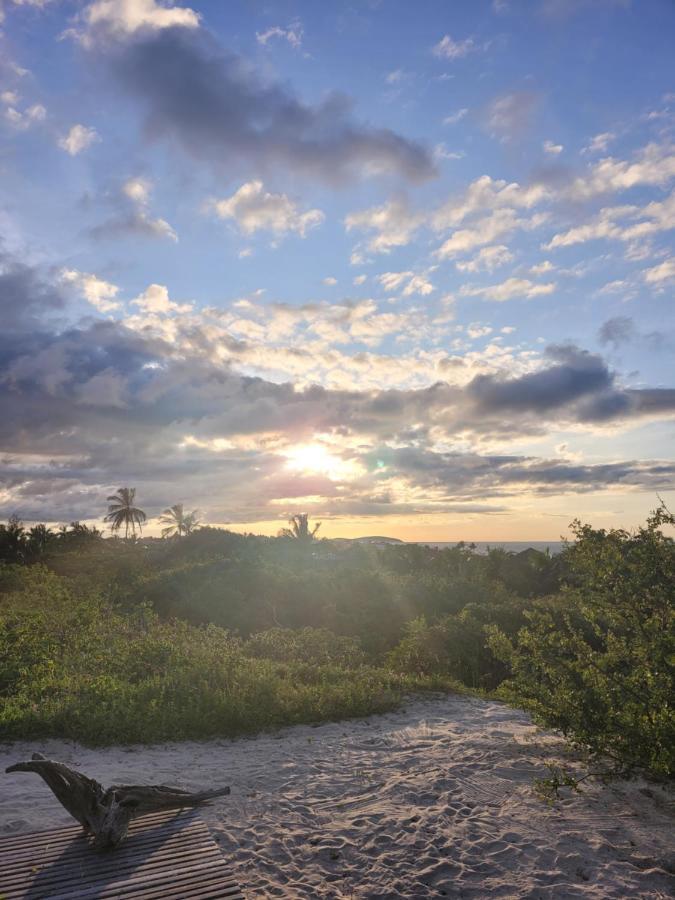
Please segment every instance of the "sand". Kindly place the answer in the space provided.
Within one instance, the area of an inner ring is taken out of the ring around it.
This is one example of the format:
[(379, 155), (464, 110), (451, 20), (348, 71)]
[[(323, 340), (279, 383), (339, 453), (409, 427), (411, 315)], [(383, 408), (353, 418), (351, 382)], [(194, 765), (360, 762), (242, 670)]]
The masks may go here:
[[(589, 898), (666, 898), (675, 895), (672, 805), (665, 789), (638, 782), (609, 786), (591, 785), (548, 806), (533, 789), (533, 778), (548, 775), (544, 762), (561, 753), (560, 739), (534, 729), (527, 715), (496, 702), (460, 697), (414, 699), (399, 711), (363, 720), (289, 729), (251, 739), (92, 749), (59, 740), (0, 746), (1, 769), (36, 750), (75, 766), (104, 782), (168, 783), (190, 789), (229, 784), (233, 792), (202, 813), (250, 898)], [(41, 829), (71, 822), (38, 777), (27, 774), (0, 775), (0, 834)]]

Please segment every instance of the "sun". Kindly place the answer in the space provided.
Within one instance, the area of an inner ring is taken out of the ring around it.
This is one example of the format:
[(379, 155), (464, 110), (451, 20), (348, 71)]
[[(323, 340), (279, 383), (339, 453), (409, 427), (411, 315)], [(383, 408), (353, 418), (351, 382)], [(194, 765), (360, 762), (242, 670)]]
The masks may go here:
[(339, 478), (344, 465), (342, 460), (328, 451), (324, 445), (316, 444), (297, 445), (283, 452), (287, 459), (286, 467), (293, 471), (315, 474), (322, 474), (335, 479)]

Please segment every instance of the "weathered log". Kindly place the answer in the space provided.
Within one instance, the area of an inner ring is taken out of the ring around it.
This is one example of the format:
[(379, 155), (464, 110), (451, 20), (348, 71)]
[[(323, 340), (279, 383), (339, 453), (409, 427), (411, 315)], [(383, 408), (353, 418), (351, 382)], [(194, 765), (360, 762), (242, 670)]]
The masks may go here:
[(194, 793), (161, 785), (155, 786), (115, 785), (105, 789), (96, 781), (62, 763), (48, 759), (41, 754), (35, 752), (30, 761), (15, 764), (6, 769), (6, 773), (19, 772), (35, 772), (43, 778), (61, 804), (83, 827), (85, 832), (93, 836), (94, 846), (100, 849), (114, 848), (124, 840), (131, 820), (147, 813), (200, 805), (210, 800), (230, 793), (230, 787)]

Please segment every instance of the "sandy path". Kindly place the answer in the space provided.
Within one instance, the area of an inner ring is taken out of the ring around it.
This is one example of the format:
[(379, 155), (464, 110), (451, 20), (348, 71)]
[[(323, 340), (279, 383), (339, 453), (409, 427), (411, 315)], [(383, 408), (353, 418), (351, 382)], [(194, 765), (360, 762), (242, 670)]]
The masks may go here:
[[(498, 703), (457, 697), (415, 700), (398, 712), (359, 721), (290, 729), (253, 739), (90, 750), (66, 742), (50, 741), (0, 747), (1, 768), (38, 750), (74, 765), (104, 782), (165, 782), (192, 789), (230, 783), (233, 794), (203, 813), (250, 898), (479, 898), (666, 898), (675, 895), (673, 817), (665, 791), (636, 784), (606, 788), (592, 786), (549, 807), (533, 793), (532, 778), (548, 774), (542, 762), (560, 749), (554, 737), (536, 732), (526, 715)], [(70, 821), (35, 775), (0, 775), (0, 833), (43, 828)]]

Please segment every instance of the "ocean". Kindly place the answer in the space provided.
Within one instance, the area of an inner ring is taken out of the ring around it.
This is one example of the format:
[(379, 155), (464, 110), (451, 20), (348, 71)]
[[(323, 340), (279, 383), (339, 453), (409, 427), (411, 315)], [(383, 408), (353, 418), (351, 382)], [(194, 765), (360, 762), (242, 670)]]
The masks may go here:
[[(474, 541), (478, 553), (487, 553), (489, 548), (501, 548), (509, 552), (516, 553), (531, 548), (544, 552), (548, 549), (551, 554), (554, 555), (561, 552), (564, 546), (562, 541), (502, 541), (497, 540), (484, 542)], [(417, 543), (429, 546), (443, 548), (456, 546), (458, 542), (415, 541), (405, 543)], [(473, 543), (467, 540), (466, 544)]]

